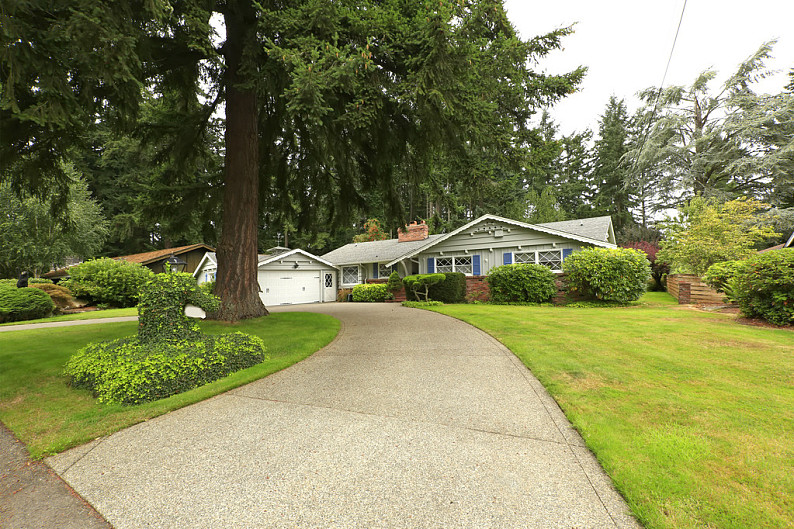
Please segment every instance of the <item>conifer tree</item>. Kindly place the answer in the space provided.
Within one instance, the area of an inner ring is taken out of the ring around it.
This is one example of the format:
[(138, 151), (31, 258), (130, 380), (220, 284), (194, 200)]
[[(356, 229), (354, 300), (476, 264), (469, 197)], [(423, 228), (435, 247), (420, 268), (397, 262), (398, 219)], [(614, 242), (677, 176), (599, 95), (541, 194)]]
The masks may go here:
[(113, 119), (120, 127), (134, 122), (145, 90), (167, 103), (149, 125), (164, 132), (166, 175), (173, 181), (190, 178), (208, 141), (214, 114), (225, 110), (223, 203), (216, 292), (223, 302), (217, 317), (231, 321), (268, 313), (258, 297), (256, 266), (260, 197), (300, 227), (318, 226), (320, 213), (339, 223), (364, 206), (367, 193), (380, 193), (389, 219), (403, 218), (399, 175), (408, 175), (413, 186), (425, 178), (423, 163), (440, 150), (453, 153), (469, 148), (506, 153), (529, 132), (529, 119), (536, 109), (572, 92), (585, 70), (551, 76), (533, 70), (530, 64), (558, 47), (568, 28), (522, 42), (507, 19), (501, 0), (422, 1), (386, 0), (296, 1), (205, 0), (76, 0), (68, 4), (7, 0), (0, 15), (2, 34), (0, 120), (3, 132), (12, 131), (0, 147), (1, 177), (17, 188), (27, 187), (40, 191), (65, 182), (55, 163), (80, 145), (85, 127), (99, 119)]

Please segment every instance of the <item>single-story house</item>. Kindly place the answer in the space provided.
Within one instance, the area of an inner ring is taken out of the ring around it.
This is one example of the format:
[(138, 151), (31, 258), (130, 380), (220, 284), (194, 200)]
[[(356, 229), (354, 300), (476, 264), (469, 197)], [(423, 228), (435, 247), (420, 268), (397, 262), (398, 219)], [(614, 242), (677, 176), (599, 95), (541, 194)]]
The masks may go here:
[[(258, 256), (258, 281), (260, 289), (260, 296), (264, 304), (268, 306), (336, 301), (338, 268), (326, 260), (303, 250), (275, 247)], [(199, 284), (215, 280), (218, 266), (216, 252), (206, 252), (204, 256), (193, 274)]]
[(386, 277), (396, 270), (402, 276), (420, 273), (461, 272), (469, 276), (486, 276), (492, 268), (505, 264), (522, 263), (534, 263), (547, 266), (556, 272), (561, 272), (562, 263), (567, 256), (586, 247), (616, 248), (614, 230), (610, 216), (539, 224), (535, 225), (491, 215), (484, 215), (447, 234), (429, 235), (426, 223), (413, 223), (404, 230), (398, 230), (398, 239), (347, 244), (322, 256), (322, 258), (340, 268), (340, 288), (348, 288), (367, 281)]
[(764, 249), (759, 251), (759, 253), (787, 248), (794, 248), (794, 231), (786, 242), (775, 246)]
[(165, 260), (173, 256), (178, 258), (187, 263), (183, 271), (187, 273), (192, 273), (195, 271), (207, 252), (214, 252), (214, 248), (205, 244), (200, 243), (191, 245), (164, 249), (118, 257), (113, 259), (138, 263), (149, 268), (156, 273), (162, 273), (164, 270), (163, 265)]

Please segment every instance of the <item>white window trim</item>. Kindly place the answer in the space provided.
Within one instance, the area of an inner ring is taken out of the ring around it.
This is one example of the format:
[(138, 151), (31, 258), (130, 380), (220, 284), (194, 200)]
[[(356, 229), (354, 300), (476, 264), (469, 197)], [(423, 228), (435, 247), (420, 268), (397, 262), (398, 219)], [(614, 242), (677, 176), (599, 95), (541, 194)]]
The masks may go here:
[[(344, 286), (350, 286), (362, 283), (361, 282), (361, 269), (360, 265), (350, 265), (346, 266), (342, 266), (340, 269), (340, 283)], [(355, 283), (349, 283), (345, 282), (345, 269), (350, 269), (355, 267), (357, 271), (357, 279)]]
[[(512, 254), (512, 260), (513, 264), (525, 264), (523, 263), (517, 263), (516, 258), (516, 254), (534, 254), (534, 263), (525, 263), (528, 264), (541, 264), (539, 261), (539, 252), (559, 252), (560, 259), (560, 263), (564, 262), (563, 261), (563, 249), (552, 248), (552, 249), (529, 250), (513, 251)], [(559, 269), (550, 268), (551, 271), (555, 273), (561, 273), (563, 272), (561, 268)]]
[(466, 255), (444, 255), (435, 257), (434, 270), (438, 273), (444, 273), (442, 272), (438, 272), (438, 259), (452, 259), (452, 273), (457, 271), (456, 259), (461, 258), (465, 258), (469, 260), (469, 264), (463, 266), (467, 266), (472, 270), (468, 273), (464, 272), (464, 275), (469, 276), (474, 276), (474, 260), (473, 255), (470, 254)]

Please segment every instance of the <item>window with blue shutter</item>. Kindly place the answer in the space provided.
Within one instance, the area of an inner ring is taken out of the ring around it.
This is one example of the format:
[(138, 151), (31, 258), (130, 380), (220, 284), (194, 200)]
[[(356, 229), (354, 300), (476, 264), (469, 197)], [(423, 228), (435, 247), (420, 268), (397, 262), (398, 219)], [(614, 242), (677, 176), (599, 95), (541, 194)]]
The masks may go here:
[(512, 252), (505, 252), (503, 255), (503, 264), (506, 265), (512, 264), (512, 259), (513, 255)]
[(572, 249), (563, 249), (562, 252), (562, 259), (563, 261), (574, 252), (573, 251)]
[(427, 258), (427, 273), (435, 273), (435, 259), (433, 258)]
[(378, 274), (378, 263), (373, 263), (373, 273), (372, 277), (373, 279), (377, 279), (379, 277)]
[(473, 255), (472, 258), (473, 272), (472, 270), (473, 275), (481, 275), (481, 264), (480, 255)]

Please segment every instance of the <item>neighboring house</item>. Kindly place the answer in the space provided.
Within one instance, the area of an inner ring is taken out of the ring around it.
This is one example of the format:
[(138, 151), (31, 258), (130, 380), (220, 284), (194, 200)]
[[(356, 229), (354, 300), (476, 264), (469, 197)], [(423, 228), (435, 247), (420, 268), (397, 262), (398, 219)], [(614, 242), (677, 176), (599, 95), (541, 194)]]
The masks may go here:
[(759, 253), (786, 248), (794, 248), (794, 231), (785, 243), (768, 248), (759, 251)]
[(207, 252), (214, 252), (215, 249), (205, 244), (195, 244), (191, 245), (165, 249), (118, 257), (113, 259), (138, 263), (149, 268), (156, 273), (162, 273), (165, 260), (173, 255), (186, 262), (184, 272), (191, 273), (195, 271)]
[(517, 263), (534, 263), (547, 266), (556, 272), (561, 272), (563, 260), (572, 253), (587, 247), (616, 248), (614, 230), (609, 216), (539, 224), (535, 225), (491, 215), (485, 215), (447, 234), (428, 235), (428, 225), (412, 223), (404, 230), (398, 230), (398, 239), (348, 244), (323, 255), (324, 259), (340, 268), (340, 288), (348, 288), (371, 279), (385, 278), (395, 269), (402, 276), (419, 273), (448, 272), (461, 272), (469, 276), (485, 276), (496, 266)]
[[(328, 261), (303, 250), (275, 247), (258, 256), (258, 281), (260, 289), (260, 296), (264, 304), (268, 306), (336, 301), (338, 269)], [(204, 256), (193, 274), (199, 284), (215, 280), (217, 271), (217, 257), (215, 252), (207, 252)]]

